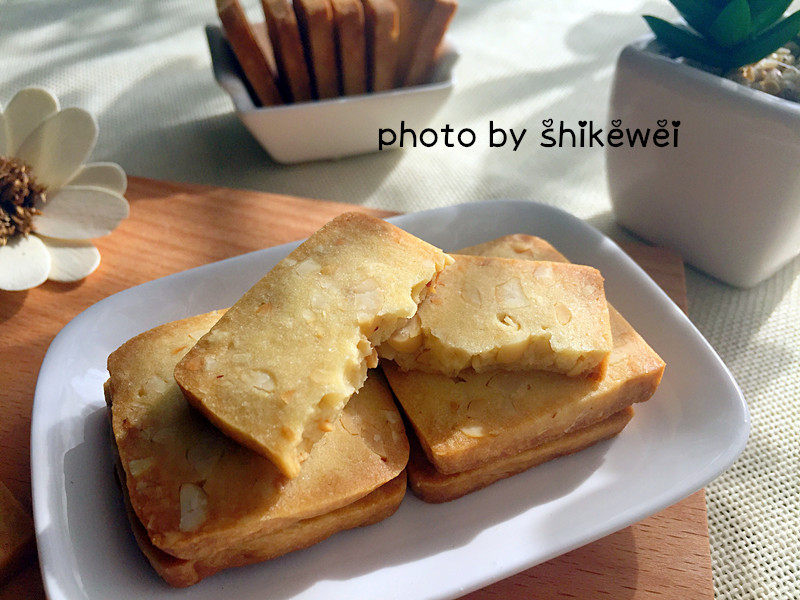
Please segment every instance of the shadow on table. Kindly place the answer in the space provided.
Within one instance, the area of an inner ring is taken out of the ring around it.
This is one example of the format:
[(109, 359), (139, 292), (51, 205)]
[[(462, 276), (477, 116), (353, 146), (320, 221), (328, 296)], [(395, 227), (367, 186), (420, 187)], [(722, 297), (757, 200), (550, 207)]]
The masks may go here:
[(34, 555), (25, 567), (5, 580), (0, 580), (0, 598), (11, 600), (47, 600), (44, 590), (41, 574), (39, 568), (39, 564)]
[[(764, 555), (780, 559), (782, 541), (748, 543), (752, 539), (773, 540), (772, 531), (783, 531), (792, 513), (782, 491), (796, 489), (796, 469), (780, 466), (797, 464), (796, 449), (785, 434), (798, 426), (791, 416), (797, 392), (791, 383), (798, 364), (797, 338), (791, 334), (793, 327), (786, 312), (796, 310), (796, 306), (781, 308), (779, 317), (775, 311), (792, 295), (800, 273), (800, 258), (796, 258), (770, 278), (752, 290), (740, 290), (724, 285), (692, 268), (687, 269), (691, 317), (729, 368), (742, 390), (752, 416), (750, 436), (744, 451), (737, 461), (716, 481), (709, 484), (708, 495), (711, 535), (715, 565), (723, 565), (734, 559), (742, 567), (715, 572), (718, 582), (732, 589), (777, 589), (775, 585), (788, 585), (789, 575), (766, 571), (763, 567)], [(773, 506), (775, 510), (741, 511), (741, 498), (757, 497), (763, 506)], [(719, 539), (726, 539), (729, 543), (721, 544)]]
[(541, 600), (549, 598), (612, 598), (616, 600), (625, 600), (635, 598), (641, 593), (637, 585), (641, 574), (636, 537), (632, 528), (628, 527), (602, 540), (587, 545), (467, 595), (459, 600), (495, 600), (501, 598), (518, 598), (524, 589), (526, 598)]
[[(722, 282), (685, 262), (689, 302), (689, 317), (693, 316), (692, 298), (700, 298), (709, 308), (723, 304), (738, 307), (736, 318), (728, 322), (721, 332), (712, 330), (694, 316), (693, 321), (712, 345), (732, 372), (742, 388), (748, 403), (752, 403), (761, 392), (772, 387), (775, 381), (790, 372), (796, 370), (796, 351), (790, 338), (766, 340), (758, 339), (759, 333), (791, 289), (800, 271), (800, 256), (791, 261), (777, 273), (754, 288), (747, 290), (739, 289)], [(604, 211), (585, 220), (619, 243), (629, 241), (651, 244), (641, 237), (617, 224), (611, 211)], [(751, 380), (745, 375), (755, 369), (760, 376)], [(720, 336), (723, 332), (730, 336), (724, 340), (733, 346), (727, 347)], [(767, 361), (771, 367), (759, 368), (759, 364)], [(680, 255), (680, 248), (672, 248)]]
[[(746, 290), (739, 289), (723, 284), (694, 268), (687, 269), (687, 281), (691, 300), (693, 296), (702, 297), (704, 306), (698, 307), (695, 315), (690, 301), (690, 316), (696, 317), (700, 329), (716, 349), (737, 378), (749, 403), (762, 391), (772, 388), (774, 381), (787, 373), (797, 369), (796, 338), (789, 336), (773, 336), (770, 340), (761, 335), (776, 309), (791, 291), (800, 271), (800, 256), (791, 261), (774, 275), (754, 288)], [(723, 301), (730, 309), (730, 323), (722, 329), (712, 329), (702, 321), (702, 317)], [(758, 377), (747, 377), (756, 372)]]
[[(53, 73), (69, 72), (76, 64), (103, 59), (108, 56), (127, 52), (144, 45), (157, 44), (185, 31), (185, 21), (169, 18), (179, 13), (199, 23), (214, 14), (211, 6), (201, 2), (185, 2), (181, 0), (162, 0), (158, 2), (109, 4), (85, 0), (66, 2), (34, 2), (5, 3), (3, 7), (3, 41), (7, 48), (26, 48), (31, 46), (31, 31), (47, 32), (46, 47), (58, 49), (58, 56), (51, 55), (37, 67), (27, 68), (18, 76), (4, 81), (5, 88), (11, 90), (19, 89), (30, 82), (47, 81)], [(61, 96), (62, 105), (84, 104), (79, 100), (84, 97), (86, 86), (73, 86), (76, 91)]]
[(66, 293), (81, 287), (85, 282), (87, 278), (84, 278), (76, 281), (62, 282), (47, 280), (42, 286), (45, 290), (56, 293)]
[[(778, 307), (791, 292), (800, 271), (800, 257), (795, 259), (770, 278), (751, 290), (741, 290), (725, 284), (686, 263), (686, 273), (689, 292), (689, 315), (729, 368), (740, 386), (753, 416), (749, 440), (742, 456), (718, 481), (710, 484), (707, 496), (713, 540), (721, 535), (732, 535), (742, 568), (725, 573), (726, 585), (766, 589), (775, 584), (758, 566), (763, 557), (763, 548), (757, 545), (735, 542), (762, 535), (781, 524), (786, 513), (777, 512), (759, 521), (739, 510), (741, 497), (764, 493), (760, 481), (768, 478), (773, 490), (790, 489), (795, 485), (789, 470), (775, 469), (774, 465), (792, 462), (791, 452), (776, 434), (776, 430), (794, 427), (790, 421), (764, 417), (775, 413), (776, 393), (780, 396), (780, 386), (797, 370), (797, 354), (794, 337), (774, 335), (768, 338), (764, 332)], [(642, 240), (616, 224), (610, 211), (587, 220), (618, 241), (625, 239)], [(715, 562), (719, 564), (729, 559), (731, 554), (714, 544)], [(721, 319), (716, 313), (727, 310), (727, 316)]]
[[(320, 182), (331, 179), (324, 195), (327, 200), (360, 203), (372, 193), (394, 169), (402, 157), (402, 152), (390, 152), (293, 165), (284, 165), (274, 162), (261, 147), (235, 115), (230, 100), (216, 84), (210, 66), (185, 58), (178, 58), (159, 67), (127, 89), (110, 109), (99, 116), (101, 128), (117, 114), (159, 114), (159, 123), (144, 123), (140, 129), (131, 129), (122, 137), (110, 141), (111, 155), (132, 174), (145, 174), (151, 178), (176, 179), (176, 163), (181, 166), (179, 181), (220, 185), (236, 188), (256, 189), (311, 198), (319, 194)], [(222, 104), (224, 112), (211, 117), (197, 118), (194, 108), (164, 104), (158, 92), (166, 86), (179, 87), (187, 98), (200, 98), (205, 103)], [(348, 181), (346, 193), (336, 183), (341, 180)], [(331, 174), (330, 164), (337, 166), (335, 179)]]
[(28, 290), (18, 291), (8, 291), (0, 290), (0, 324), (8, 320), (16, 314), (22, 307), (28, 294)]
[[(534, 199), (551, 203), (555, 201), (567, 208), (570, 201), (565, 195), (565, 191), (595, 180), (604, 170), (604, 148), (542, 147), (543, 120), (565, 121), (565, 126), (575, 129), (579, 119), (592, 121), (596, 127), (605, 128), (609, 94), (614, 65), (618, 54), (624, 45), (647, 32), (640, 14), (663, 12), (663, 6), (649, 1), (643, 3), (637, 10), (625, 13), (599, 12), (589, 15), (569, 29), (564, 36), (564, 43), (573, 59), (558, 66), (497, 77), (462, 90), (451, 100), (454, 111), (475, 118), (520, 102), (545, 97), (548, 101), (514, 122), (501, 123), (505, 128), (528, 129), (522, 150), (515, 153), (503, 148), (491, 150), (472, 186), (482, 192), (476, 195), (494, 198), (519, 197), (521, 191)], [(555, 92), (557, 98), (549, 100)]]

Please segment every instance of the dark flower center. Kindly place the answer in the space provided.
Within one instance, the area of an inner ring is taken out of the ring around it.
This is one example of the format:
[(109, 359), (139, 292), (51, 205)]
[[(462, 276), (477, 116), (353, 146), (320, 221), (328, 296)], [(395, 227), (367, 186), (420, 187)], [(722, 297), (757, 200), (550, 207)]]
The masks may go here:
[(36, 182), (29, 167), (14, 157), (0, 157), (0, 246), (5, 245), (8, 240), (18, 235), (28, 235), (32, 230), (33, 217), (41, 212), (36, 207), (46, 200), (46, 188)]

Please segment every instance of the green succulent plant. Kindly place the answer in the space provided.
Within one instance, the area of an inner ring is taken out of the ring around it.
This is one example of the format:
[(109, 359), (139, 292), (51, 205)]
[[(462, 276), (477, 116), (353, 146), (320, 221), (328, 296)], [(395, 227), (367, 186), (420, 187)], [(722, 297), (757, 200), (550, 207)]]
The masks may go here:
[(659, 41), (676, 55), (695, 60), (708, 66), (729, 69), (756, 62), (768, 55), (796, 36), (800, 30), (800, 10), (782, 19), (792, 0), (670, 0), (689, 26), (677, 25), (653, 16), (645, 15), (644, 19)]

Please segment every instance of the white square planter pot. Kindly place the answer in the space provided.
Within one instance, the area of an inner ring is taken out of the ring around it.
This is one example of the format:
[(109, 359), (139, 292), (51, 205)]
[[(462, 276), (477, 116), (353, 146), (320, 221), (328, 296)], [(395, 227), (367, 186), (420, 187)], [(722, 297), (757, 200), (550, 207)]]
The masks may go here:
[(658, 128), (657, 121), (668, 121), (667, 130), (673, 131), (672, 121), (679, 121), (677, 147), (606, 146), (607, 173), (613, 209), (618, 222), (647, 240), (676, 248), (688, 262), (727, 283), (741, 287), (752, 287), (771, 275), (800, 253), (800, 104), (773, 97), (659, 54), (651, 35), (624, 48), (618, 59), (611, 99), (609, 121), (621, 120), (620, 128)]

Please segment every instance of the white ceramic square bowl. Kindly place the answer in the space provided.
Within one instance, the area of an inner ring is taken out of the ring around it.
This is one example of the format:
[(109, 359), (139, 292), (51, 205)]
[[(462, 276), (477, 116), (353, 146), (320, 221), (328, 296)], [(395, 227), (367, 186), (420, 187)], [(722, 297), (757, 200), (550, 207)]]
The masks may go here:
[(448, 40), (435, 67), (432, 83), (382, 92), (266, 107), (256, 107), (252, 100), (230, 45), (219, 27), (210, 25), (206, 29), (214, 75), (219, 84), (231, 97), (240, 120), (273, 159), (282, 163), (294, 163), (324, 159), (332, 159), (378, 151), (378, 129), (388, 127), (398, 130), (402, 123), (418, 132), (427, 124), (449, 96), (453, 87), (452, 70), (459, 54)]
[(229, 305), (298, 244), (292, 243), (232, 258), (146, 283), (106, 298), (73, 319), (53, 340), (40, 371), (33, 407), (31, 455), (35, 524), (44, 582), (50, 600), (171, 600), (177, 597), (195, 600), (262, 600), (367, 599), (438, 600), (454, 598), (625, 527), (691, 494), (727, 468), (743, 448), (750, 428), (747, 407), (727, 368), (685, 315), (619, 247), (591, 226), (559, 209), (529, 202), (495, 202), (446, 207), (392, 218), (391, 222), (450, 251), (521, 231), (546, 238), (574, 262), (597, 266), (605, 276), (608, 298), (668, 363), (661, 385), (651, 400), (636, 407), (636, 415), (619, 437), (540, 466), (449, 503), (432, 506), (408, 494), (396, 514), (375, 526), (340, 533), (313, 547), (268, 562), (223, 572), (185, 590), (170, 589), (157, 577), (134, 543), (114, 478), (103, 390), (108, 354), (131, 337), (161, 323)]
[(677, 249), (688, 262), (734, 286), (750, 287), (767, 278), (800, 253), (800, 105), (742, 85), (661, 54), (652, 36), (646, 36), (625, 47), (618, 58), (608, 120), (622, 120), (621, 127), (657, 128), (657, 120), (680, 120), (678, 147), (606, 148), (607, 174), (614, 213), (619, 223), (650, 241)]

